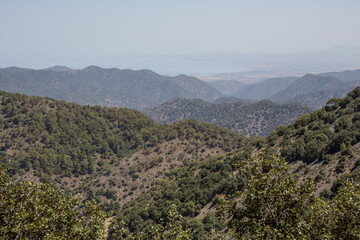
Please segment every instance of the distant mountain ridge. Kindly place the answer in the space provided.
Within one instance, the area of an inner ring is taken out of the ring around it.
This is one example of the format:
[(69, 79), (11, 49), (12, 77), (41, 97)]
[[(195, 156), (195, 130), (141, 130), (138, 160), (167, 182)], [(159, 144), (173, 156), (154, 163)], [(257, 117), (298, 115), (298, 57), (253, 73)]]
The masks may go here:
[(65, 66), (55, 65), (55, 66), (44, 69), (45, 70), (49, 70), (58, 72), (67, 71), (76, 71), (73, 69), (69, 68)]
[(172, 77), (160, 75), (150, 70), (122, 70), (114, 68), (106, 69), (95, 66), (90, 66), (81, 70), (72, 70), (62, 66), (56, 66), (46, 70), (36, 70), (13, 67), (10, 68), (0, 69), (0, 89), (6, 91), (52, 98), (89, 105), (96, 105), (112, 107), (125, 107), (138, 109), (142, 109), (160, 104), (175, 97), (179, 97), (191, 99), (199, 98), (211, 101), (223, 96), (221, 92), (215, 89), (208, 84), (196, 78), (183, 75)]
[(358, 70), (347, 70), (340, 72), (331, 72), (318, 74), (321, 76), (329, 76), (334, 77), (340, 80), (345, 81), (349, 81), (360, 80), (360, 69), (356, 69)]
[(335, 97), (340, 98), (345, 97), (348, 92), (360, 85), (360, 69), (356, 70), (347, 70), (340, 72), (329, 72), (317, 74), (307, 74), (302, 77), (290, 77), (270, 78), (264, 81), (258, 83), (242, 86), (237, 91), (227, 91), (230, 89), (224, 89), (224, 84), (226, 87), (227, 80), (220, 80), (214, 81), (213, 86), (225, 94), (239, 98), (259, 100), (268, 99), (280, 103), (302, 103), (314, 109), (320, 108), (325, 105), (328, 99)]
[(254, 103), (247, 100), (241, 100), (234, 102), (229, 102), (214, 104), (199, 99), (191, 100), (176, 98), (164, 103), (159, 106), (150, 108), (142, 112), (159, 123), (170, 123), (186, 119), (194, 119), (218, 126), (227, 128), (235, 132), (239, 132), (245, 135), (264, 135), (268, 134), (280, 124), (285, 125), (289, 124), (302, 114), (309, 113), (311, 109), (301, 104), (290, 104), (282, 105), (266, 100)]
[(347, 93), (356, 87), (360, 85), (360, 80), (354, 81), (343, 81), (338, 79), (331, 76), (323, 76), (308, 74), (294, 81), (290, 86), (274, 95), (269, 98), (272, 100), (281, 103), (294, 103), (296, 102), (304, 104), (314, 109), (320, 108), (326, 104), (327, 100), (334, 97), (338, 98), (345, 97)]
[(235, 92), (240, 91), (240, 90), (248, 87), (248, 85), (239, 81), (235, 80), (215, 80), (207, 82), (216, 89), (227, 95), (231, 95)]
[(262, 82), (250, 85), (247, 86), (237, 91), (232, 93), (231, 95), (239, 98), (247, 98), (257, 100), (261, 100), (266, 99), (289, 86), (290, 86), (291, 83), (297, 79), (297, 77), (285, 77), (281, 78), (270, 78)]
[(269, 98), (275, 101), (280, 102), (284, 101), (298, 95), (311, 93), (323, 90), (333, 90), (340, 89), (344, 87), (344, 82), (335, 78), (331, 77), (323, 77), (311, 74), (307, 74), (301, 78), (297, 79), (289, 86), (283, 90), (274, 95)]

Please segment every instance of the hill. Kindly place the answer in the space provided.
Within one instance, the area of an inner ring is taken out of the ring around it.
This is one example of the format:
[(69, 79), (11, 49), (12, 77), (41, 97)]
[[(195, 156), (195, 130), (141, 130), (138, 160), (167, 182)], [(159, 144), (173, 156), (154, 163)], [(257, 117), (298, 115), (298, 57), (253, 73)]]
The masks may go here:
[(246, 100), (241, 100), (233, 102), (228, 102), (216, 104), (197, 99), (198, 100), (189, 100), (177, 98), (169, 101), (159, 106), (148, 109), (144, 111), (146, 115), (160, 123), (169, 123), (179, 121), (185, 119), (194, 119), (229, 129), (235, 132), (239, 132), (249, 136), (266, 135), (270, 133), (277, 126), (281, 124), (285, 125), (289, 124), (302, 114), (310, 112), (310, 109), (300, 104), (294, 104), (280, 105), (267, 100), (254, 103)]
[(307, 94), (301, 94), (286, 100), (286, 102), (291, 103), (301, 103), (313, 109), (319, 109), (323, 107), (329, 99), (334, 98), (342, 98), (346, 97), (347, 93), (353, 89), (353, 86), (348, 88), (336, 90), (324, 90), (311, 93)]
[(235, 97), (229, 96), (231, 97), (225, 96), (226, 97), (221, 97), (211, 102), (215, 104), (228, 103), (233, 103), (241, 101), (250, 102), (255, 102), (254, 100), (246, 99), (240, 99)]
[(48, 182), (58, 187), (80, 193), (86, 198), (93, 198), (106, 204), (109, 209), (115, 209), (141, 193), (151, 188), (158, 179), (162, 179), (170, 170), (180, 166), (185, 166), (196, 160), (200, 161), (209, 155), (224, 154), (243, 145), (246, 141), (242, 135), (233, 133), (228, 130), (193, 121), (184, 121), (170, 125), (159, 125), (136, 110), (85, 106), (39, 97), (30, 97), (19, 94), (0, 92), (0, 154), (2, 162), (14, 168), (13, 175), (14, 179), (27, 179), (33, 182)]
[(237, 91), (234, 92), (230, 95), (240, 98), (245, 98), (258, 100), (267, 99), (271, 96), (279, 92), (288, 87), (291, 83), (297, 79), (296, 77), (284, 77), (282, 78), (271, 78), (256, 84), (249, 85), (246, 87), (242, 88)]
[(208, 82), (211, 86), (220, 91), (224, 94), (227, 95), (231, 95), (235, 92), (247, 87), (248, 85), (239, 81), (235, 80), (216, 80)]
[(323, 77), (311, 74), (308, 74), (296, 80), (289, 86), (283, 90), (270, 97), (270, 99), (279, 102), (286, 102), (286, 100), (301, 94), (307, 94), (319, 91), (326, 90), (336, 90), (344, 88), (345, 83), (335, 78), (331, 77)]
[(356, 69), (358, 70), (348, 70), (340, 72), (331, 72), (318, 74), (321, 76), (329, 77), (333, 77), (343, 81), (353, 81), (360, 80), (360, 69)]
[[(312, 178), (318, 193), (327, 201), (331, 201), (347, 178), (358, 182), (360, 167), (359, 161), (360, 157), (360, 116), (358, 111), (360, 107), (360, 86), (347, 95), (345, 99), (333, 99), (325, 106), (319, 110), (302, 116), (289, 126), (280, 126), (266, 138), (255, 138), (252, 142), (232, 153), (222, 156), (210, 158), (206, 161), (194, 163), (183, 168), (174, 169), (167, 177), (157, 183), (155, 187), (127, 204), (117, 213), (118, 217), (114, 219), (111, 232), (112, 240), (117, 238), (115, 231), (120, 221), (124, 221), (122, 227), (127, 227), (130, 232), (144, 231), (161, 218), (172, 203), (176, 204), (180, 212), (185, 218), (183, 224), (196, 230), (196, 239), (205, 239), (209, 237), (207, 233), (213, 229), (224, 229), (225, 226), (221, 219), (214, 217), (214, 207), (216, 202), (237, 189), (241, 190), (245, 184), (241, 173), (233, 169), (234, 164), (246, 163), (248, 159), (261, 152), (268, 158), (277, 153), (282, 155), (290, 164), (289, 173), (296, 179)], [(326, 211), (321, 207), (319, 211)], [(266, 168), (263, 173), (268, 173)]]
[(349, 81), (345, 82), (337, 79), (333, 77), (326, 77), (308, 74), (293, 82), (290, 86), (276, 94), (270, 97), (271, 100), (281, 103), (301, 103), (310, 107), (314, 109), (318, 109), (325, 105), (328, 99), (335, 97), (344, 97), (352, 89), (360, 85), (360, 81)]
[[(162, 221), (173, 204), (177, 206), (179, 213), (183, 216), (180, 225), (194, 229), (195, 235), (194, 239), (208, 239), (213, 229), (227, 229), (226, 221), (215, 216), (215, 205), (227, 196), (247, 186), (249, 181), (245, 181), (244, 171), (240, 171), (233, 167), (241, 163), (251, 163), (259, 152), (269, 159), (275, 154), (280, 154), (285, 157), (290, 165), (289, 171), (280, 175), (292, 186), (297, 186), (295, 180), (312, 178), (321, 200), (315, 207), (317, 214), (323, 214), (329, 207), (339, 203), (332, 200), (345, 192), (350, 195), (342, 196), (345, 204), (341, 211), (336, 210), (334, 215), (310, 215), (311, 219), (342, 219), (342, 213), (348, 213), (348, 209), (353, 209), (343, 219), (357, 222), (358, 208), (351, 208), (352, 204), (358, 204), (357, 197), (351, 197), (358, 192), (353, 189), (342, 189), (347, 179), (357, 184), (360, 170), (360, 86), (341, 99), (331, 99), (322, 109), (301, 116), (288, 126), (280, 126), (267, 137), (245, 138), (240, 134), (192, 120), (183, 121), (169, 125), (159, 125), (136, 110), (84, 106), (40, 97), (29, 97), (19, 94), (0, 92), (0, 136), (1, 162), (11, 166), (13, 180), (26, 179), (33, 183), (44, 181), (73, 192), (82, 194), (84, 198), (93, 199), (104, 203), (108, 210), (114, 210), (114, 216), (109, 231), (109, 239), (118, 239), (123, 237), (124, 231), (135, 232), (145, 231), (155, 224)], [(261, 167), (260, 180), (268, 179), (269, 165)], [(271, 188), (275, 191), (280, 190), (280, 196), (288, 197), (287, 192), (297, 193), (296, 189), (286, 192), (288, 188)], [(313, 194), (305, 189), (298, 197), (310, 196), (310, 200), (315, 198)], [(336, 226), (343, 226), (341, 222), (334, 221)]]
[(74, 71), (74, 69), (69, 68), (65, 66), (55, 65), (55, 66), (44, 69), (45, 70), (47, 70), (59, 72), (66, 71)]
[(97, 105), (111, 107), (124, 107), (140, 109), (160, 104), (175, 97), (189, 98), (190, 99), (199, 98), (211, 101), (222, 96), (222, 93), (216, 90), (206, 83), (192, 77), (181, 75), (175, 77), (163, 76), (148, 70), (144, 70), (132, 71), (134, 70), (104, 69), (93, 65), (81, 70), (70, 70), (65, 67), (58, 66), (45, 70), (35, 70), (12, 67), (10, 68), (0, 69), (0, 84), (1, 90), (26, 94), (53, 98), (77, 103), (85, 105)]

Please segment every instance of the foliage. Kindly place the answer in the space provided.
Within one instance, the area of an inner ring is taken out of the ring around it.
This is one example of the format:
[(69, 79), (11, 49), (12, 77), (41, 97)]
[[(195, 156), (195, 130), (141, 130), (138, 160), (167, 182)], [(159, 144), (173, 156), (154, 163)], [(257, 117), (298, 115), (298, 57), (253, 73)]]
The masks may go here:
[[(94, 183), (100, 178), (109, 178), (120, 171), (115, 167), (127, 165), (125, 158), (134, 153), (142, 150), (147, 151), (169, 141), (190, 142), (192, 149), (197, 150), (197, 148), (210, 149), (220, 149), (226, 152), (231, 151), (244, 145), (244, 137), (228, 130), (191, 120), (187, 120), (169, 125), (159, 125), (136, 110), (111, 108), (95, 106), (81, 106), (76, 104), (39, 97), (30, 97), (19, 94), (0, 92), (0, 153), (5, 156), (2, 161), (12, 167), (14, 176), (18, 178), (34, 177), (44, 182), (49, 182), (64, 188), (69, 188), (99, 201), (108, 202), (107, 210), (119, 208), (118, 200), (122, 192), (115, 186), (108, 184), (100, 189), (100, 183)], [(134, 180), (140, 175), (131, 170), (129, 173)], [(195, 155), (185, 163), (200, 159)], [(182, 146), (174, 146), (175, 151)], [(143, 171), (138, 163), (139, 171)], [(64, 182), (71, 183), (68, 187)], [(120, 177), (124, 180), (124, 173)]]
[(0, 168), (0, 239), (65, 239), (104, 239), (104, 226), (105, 214), (102, 210), (101, 206), (96, 205), (93, 201), (89, 201), (83, 204), (79, 197), (73, 197), (73, 196), (57, 190), (47, 184), (42, 184), (38, 185), (30, 182), (13, 182), (6, 174), (3, 168)]
[(328, 104), (320, 110), (304, 115), (299, 118), (292, 124), (285, 128), (283, 127), (279, 128), (268, 137), (269, 146), (274, 146), (281, 135), (280, 147), (282, 156), (286, 158), (289, 162), (300, 160), (309, 163), (316, 161), (325, 161), (328, 155), (341, 151), (345, 153), (352, 146), (360, 141), (360, 115), (358, 112), (360, 101), (360, 86), (348, 94), (347, 98), (341, 99), (331, 99)]
[(347, 182), (341, 187), (336, 196), (330, 203), (321, 198), (315, 196), (315, 188), (313, 183), (308, 178), (299, 182), (288, 174), (288, 166), (284, 159), (276, 156), (266, 159), (262, 153), (259, 157), (240, 163), (240, 174), (245, 175), (246, 183), (245, 188), (236, 192), (228, 199), (223, 200), (219, 203), (218, 214), (226, 221), (229, 228), (228, 235), (238, 239), (358, 239), (360, 235), (359, 219), (360, 215), (360, 183)]
[[(243, 183), (241, 177), (235, 177), (231, 174), (233, 170), (232, 166), (233, 162), (245, 158), (250, 153), (244, 153), (233, 158), (230, 156), (224, 159), (221, 157), (213, 157), (203, 162), (193, 162), (188, 166), (174, 170), (164, 179), (160, 181), (148, 192), (124, 205), (123, 209), (118, 211), (114, 220), (113, 226), (119, 225), (123, 221), (124, 227), (132, 233), (146, 232), (152, 225), (159, 224), (173, 204), (177, 205), (181, 215), (185, 217), (184, 220), (186, 227), (196, 224), (194, 235), (194, 239), (205, 239), (205, 233), (216, 226), (221, 228), (224, 227), (221, 222), (210, 215), (198, 222), (192, 222), (194, 217), (198, 215), (203, 207), (210, 202), (216, 203), (219, 195), (223, 193), (230, 194), (234, 189), (241, 188)], [(110, 231), (110, 235), (115, 239), (117, 238), (116, 232)]]
[(245, 100), (241, 100), (234, 102), (217, 104), (208, 102), (198, 99), (193, 100), (181, 99), (173, 99), (159, 106), (145, 110), (144, 113), (157, 121), (163, 123), (169, 123), (186, 119), (195, 119), (199, 121), (203, 121), (218, 126), (230, 129), (235, 132), (239, 132), (250, 136), (267, 135), (279, 125), (282, 124), (289, 124), (303, 114), (308, 113), (312, 110), (302, 104), (288, 104), (282, 105), (266, 100), (254, 103)]
[(132, 235), (127, 232), (124, 227), (124, 222), (122, 221), (119, 222), (118, 225), (113, 226), (113, 230), (112, 228), (113, 234), (111, 239), (136, 240), (148, 239), (161, 240), (165, 239), (168, 240), (188, 240), (192, 239), (193, 235), (193, 231), (189, 228), (188, 229), (184, 229), (181, 222), (184, 217), (177, 211), (177, 207), (174, 203), (168, 211), (165, 219), (161, 219), (160, 223), (153, 226), (145, 232), (141, 232), (137, 234)]

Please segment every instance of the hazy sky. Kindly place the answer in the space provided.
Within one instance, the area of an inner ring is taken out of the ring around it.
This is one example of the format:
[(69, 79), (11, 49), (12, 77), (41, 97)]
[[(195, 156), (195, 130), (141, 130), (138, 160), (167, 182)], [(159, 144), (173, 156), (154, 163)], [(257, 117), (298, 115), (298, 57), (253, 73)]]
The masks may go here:
[(18, 61), (26, 65), (26, 61), (42, 61), (71, 58), (77, 60), (107, 56), (163, 54), (239, 53), (263, 53), (294, 52), (326, 49), (338, 45), (360, 45), (360, 0), (177, 0), (108, 0), (102, 1), (80, 0), (44, 1), (36, 0), (0, 0), (0, 65)]

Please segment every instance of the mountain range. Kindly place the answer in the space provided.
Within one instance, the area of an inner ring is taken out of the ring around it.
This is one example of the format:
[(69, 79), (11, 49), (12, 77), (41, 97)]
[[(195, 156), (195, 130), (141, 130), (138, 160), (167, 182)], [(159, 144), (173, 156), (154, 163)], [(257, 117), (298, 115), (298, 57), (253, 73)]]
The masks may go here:
[[(301, 116), (288, 126), (280, 126), (265, 138), (255, 138), (243, 147), (225, 156), (214, 156), (202, 162), (174, 170), (154, 187), (149, 192), (145, 192), (137, 198), (124, 205), (113, 222), (112, 237), (117, 240), (116, 226), (123, 222), (130, 232), (137, 232), (146, 230), (149, 224), (158, 221), (164, 213), (163, 208), (175, 203), (179, 208), (180, 213), (185, 217), (185, 225), (195, 230), (198, 239), (206, 239), (206, 234), (213, 229), (223, 229), (227, 227), (222, 224), (223, 219), (216, 218), (215, 209), (221, 207), (225, 196), (229, 196), (230, 200), (239, 196), (230, 195), (236, 189), (242, 192), (244, 182), (241, 174), (233, 166), (244, 164), (254, 158), (261, 156), (266, 159), (270, 159), (276, 154), (281, 154), (291, 166), (287, 174), (300, 181), (310, 181), (314, 184), (317, 195), (328, 202), (336, 196), (341, 186), (348, 180), (357, 182), (360, 170), (359, 126), (360, 116), (358, 112), (360, 95), (360, 87), (352, 91), (343, 99), (335, 99), (321, 109)], [(273, 164), (262, 169), (255, 168), (265, 175)], [(284, 193), (275, 189), (276, 194), (282, 197)], [(264, 191), (263, 187), (258, 191)], [(321, 212), (326, 208), (320, 208)]]
[[(26, 180), (32, 184), (46, 182), (72, 193), (79, 193), (86, 199), (93, 199), (105, 205), (108, 214), (112, 216), (107, 239), (119, 239), (123, 237), (121, 228), (129, 234), (144, 231), (161, 222), (171, 206), (175, 204), (182, 217), (182, 224), (188, 228), (192, 228), (197, 239), (206, 239), (208, 232), (215, 228), (221, 231), (227, 227), (214, 214), (217, 203), (237, 190), (244, 189), (244, 176), (234, 166), (260, 155), (269, 158), (275, 154), (281, 154), (291, 166), (288, 174), (298, 180), (312, 178), (317, 192), (324, 200), (329, 201), (338, 194), (338, 190), (346, 179), (357, 179), (360, 169), (359, 127), (360, 123), (359, 107), (360, 89), (359, 86), (342, 99), (333, 99), (321, 109), (301, 116), (288, 126), (279, 126), (266, 137), (258, 137), (246, 138), (241, 134), (193, 120), (186, 120), (168, 125), (159, 125), (138, 111), (129, 109), (85, 106), (41, 97), (30, 97), (20, 94), (0, 92), (0, 162), (10, 167), (13, 181)], [(245, 101), (240, 104), (249, 105), (253, 104)], [(261, 170), (267, 173), (268, 168)]]
[(43, 70), (36, 70), (13, 67), (0, 69), (0, 89), (6, 91), (53, 98), (87, 105), (96, 105), (112, 107), (125, 107), (139, 109), (158, 105), (175, 97), (179, 97), (192, 99), (199, 98), (211, 101), (223, 96), (223, 94), (206, 83), (195, 78), (183, 75), (172, 77), (160, 75), (149, 70), (120, 70), (115, 68), (109, 69), (104, 69), (93, 65), (81, 70), (75, 70), (60, 66), (56, 66)]
[(328, 77), (320, 76), (311, 74), (307, 74), (301, 78), (297, 79), (289, 86), (283, 90), (271, 96), (270, 99), (277, 102), (284, 103), (293, 102), (297, 102), (302, 103), (315, 109), (321, 108), (322, 106), (326, 104), (327, 100), (334, 97), (344, 97), (345, 94), (351, 90), (360, 85), (360, 80), (350, 81), (346, 81), (346, 82), (330, 76)]
[(345, 96), (347, 92), (360, 85), (360, 70), (347, 70), (342, 72), (332, 72), (317, 74), (307, 74), (301, 77), (293, 77), (271, 78), (261, 82), (247, 85), (243, 84), (237, 85), (232, 83), (233, 88), (226, 88), (229, 80), (216, 80), (213, 86), (224, 93), (242, 99), (241, 98), (259, 100), (268, 99), (280, 103), (301, 103), (315, 109), (321, 108), (330, 98), (336, 97), (340, 98)]

